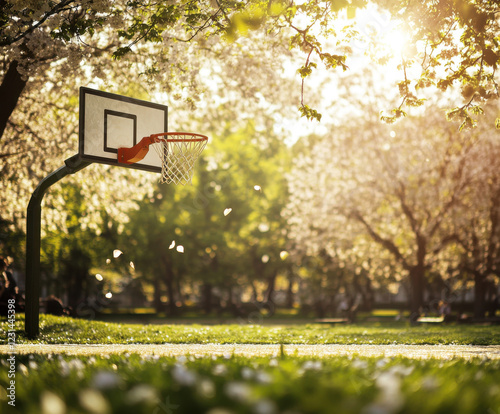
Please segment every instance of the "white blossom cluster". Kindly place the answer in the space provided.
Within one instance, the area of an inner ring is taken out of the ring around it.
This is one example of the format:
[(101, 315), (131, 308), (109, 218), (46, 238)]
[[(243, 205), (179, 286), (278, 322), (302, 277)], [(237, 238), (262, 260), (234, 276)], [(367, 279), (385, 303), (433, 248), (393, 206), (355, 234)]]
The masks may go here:
[[(500, 253), (500, 228), (493, 229), (490, 219), (492, 198), (500, 188), (493, 176), (498, 168), (498, 154), (500, 150), (494, 129), (485, 125), (478, 131), (458, 133), (457, 126), (440, 119), (439, 112), (434, 110), (398, 125), (384, 125), (376, 123), (361, 123), (348, 127), (336, 127), (327, 136), (302, 144), (305, 150), (296, 157), (289, 179), (290, 201), (286, 213), (291, 229), (289, 235), (302, 250), (302, 254), (315, 255), (324, 250), (343, 266), (351, 265), (356, 273), (363, 269), (381, 277), (396, 274), (396, 279), (404, 275), (403, 270), (418, 264), (418, 254), (424, 252), (425, 266), (444, 275), (457, 265), (464, 247), (458, 241), (471, 239), (471, 229), (475, 229), (484, 265), (489, 251), (496, 248), (496, 261)], [(497, 240), (491, 247), (487, 246), (489, 240)], [(391, 251), (387, 248), (389, 244), (395, 248)], [(397, 259), (394, 249), (401, 255)], [(425, 243), (424, 251), (419, 243)]]
[[(18, 71), (27, 83), (2, 137), (3, 153), (10, 154), (1, 160), (0, 169), (3, 192), (0, 202), (2, 218), (10, 221), (18, 228), (23, 229), (27, 205), (33, 191), (42, 179), (63, 165), (65, 159), (78, 152), (78, 88), (86, 86), (170, 105), (169, 129), (196, 131), (214, 136), (231, 120), (231, 127), (237, 129), (250, 120), (258, 125), (261, 130), (268, 128), (269, 111), (284, 115), (296, 110), (298, 97), (285, 73), (284, 65), (291, 56), (281, 36), (268, 37), (257, 31), (233, 42), (226, 42), (218, 36), (199, 36), (190, 42), (179, 41), (187, 37), (181, 24), (166, 28), (161, 43), (137, 43), (131, 45), (131, 52), (117, 61), (110, 57), (117, 47), (129, 44), (117, 34), (138, 11), (129, 10), (121, 14), (113, 11), (124, 10), (124, 1), (86, 0), (69, 4), (65, 12), (50, 15), (49, 2), (33, 0), (14, 1), (15, 11), (36, 10), (29, 20), (13, 19), (3, 36), (14, 36), (27, 30), (30, 24), (43, 23), (15, 42), (1, 48), (0, 80), (13, 62), (18, 62)], [(123, 223), (127, 220), (126, 211), (135, 206), (133, 199), (152, 192), (155, 175), (95, 164), (63, 180), (81, 187), (85, 195), (88, 213), (82, 220), (82, 226), (98, 229), (101, 225), (99, 211), (104, 207), (110, 216)], [(84, 10), (92, 10), (95, 16), (103, 17), (106, 23), (97, 27), (94, 34), (82, 34), (67, 40), (56, 38), (51, 34), (77, 14), (91, 18)], [(66, 215), (63, 192), (56, 186), (45, 195), (43, 211), (43, 228), (57, 227), (65, 230)]]

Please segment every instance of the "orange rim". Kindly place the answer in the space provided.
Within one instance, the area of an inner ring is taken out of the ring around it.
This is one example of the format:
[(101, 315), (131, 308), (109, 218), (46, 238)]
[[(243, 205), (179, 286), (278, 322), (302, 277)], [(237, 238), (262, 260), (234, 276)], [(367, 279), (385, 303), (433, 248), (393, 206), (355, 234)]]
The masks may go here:
[[(204, 135), (195, 133), (172, 132), (162, 133), (154, 134), (150, 136), (151, 138), (158, 139), (162, 141), (173, 142), (171, 141), (180, 142), (195, 142), (204, 141), (208, 140), (208, 137)], [(194, 138), (170, 139), (167, 137), (177, 137), (179, 136), (189, 136)]]
[[(142, 160), (148, 152), (150, 144), (159, 143), (171, 144), (186, 142), (193, 142), (202, 143), (197, 146), (202, 149), (208, 140), (207, 136), (201, 134), (186, 132), (166, 132), (164, 133), (152, 134), (152, 135), (144, 137), (141, 141), (132, 147), (128, 148), (118, 148), (117, 158), (119, 163), (132, 164)], [(192, 138), (167, 138), (170, 137), (174, 137), (187, 136)]]

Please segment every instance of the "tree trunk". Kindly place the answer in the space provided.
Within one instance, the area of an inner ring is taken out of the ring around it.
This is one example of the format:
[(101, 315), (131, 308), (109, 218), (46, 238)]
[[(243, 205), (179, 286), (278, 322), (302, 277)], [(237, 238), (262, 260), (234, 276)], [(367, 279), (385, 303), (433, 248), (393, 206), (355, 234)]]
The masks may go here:
[(67, 295), (68, 293), (68, 305), (75, 310), (82, 300), (86, 300), (85, 291), (87, 278), (90, 270), (88, 266), (90, 260), (84, 252), (77, 248), (73, 248), (66, 260), (65, 267), (64, 278), (68, 284)]
[(207, 314), (210, 314), (212, 310), (212, 286), (210, 283), (206, 283), (202, 285), (201, 292), (201, 303), (203, 311)]
[(290, 273), (288, 280), (288, 285), (286, 297), (286, 307), (290, 309), (293, 308), (294, 301), (293, 282), (293, 275)]
[(268, 286), (266, 292), (265, 302), (273, 302), (273, 297), (275, 289), (275, 285), (277, 274), (275, 270), (272, 275), (269, 277), (268, 282)]
[(163, 256), (162, 259), (164, 266), (165, 271), (164, 278), (165, 285), (167, 289), (168, 305), (167, 303), (168, 314), (172, 315), (176, 314), (177, 309), (176, 305), (175, 296), (175, 276), (170, 259), (166, 256)]
[(484, 318), (486, 313), (486, 305), (485, 301), (486, 297), (486, 288), (485, 279), (480, 272), (475, 272), (474, 277), (474, 318)]
[(425, 268), (422, 266), (415, 266), (410, 269), (409, 277), (410, 279), (410, 304), (411, 318), (417, 319), (420, 314), (422, 308), (424, 304), (424, 292), (425, 272)]
[(0, 86), (0, 138), (2, 137), (10, 117), (16, 106), (21, 95), (28, 81), (23, 79), (18, 71), (18, 61), (12, 61), (9, 66)]
[(161, 312), (163, 309), (161, 298), (161, 291), (160, 278), (157, 276), (155, 276), (153, 283), (154, 290), (154, 294), (153, 305), (157, 313)]
[(168, 309), (169, 315), (173, 315), (176, 314), (177, 308), (176, 309), (175, 297), (174, 276), (171, 268), (167, 266), (165, 277), (165, 284), (167, 289), (168, 303)]
[(178, 302), (180, 302), (180, 306), (182, 307), (186, 306), (185, 305), (184, 297), (182, 293), (181, 280), (181, 275), (177, 275), (179, 276), (175, 279), (175, 287), (177, 299)]
[(251, 301), (253, 302), (257, 302), (258, 300), (258, 294), (257, 289), (255, 285), (254, 281), (251, 281), (250, 283), (252, 290), (252, 294)]
[(373, 290), (372, 283), (369, 277), (367, 275), (365, 282), (365, 291), (366, 293), (364, 299), (364, 309), (367, 311), (371, 311), (373, 310), (374, 298), (374, 294)]

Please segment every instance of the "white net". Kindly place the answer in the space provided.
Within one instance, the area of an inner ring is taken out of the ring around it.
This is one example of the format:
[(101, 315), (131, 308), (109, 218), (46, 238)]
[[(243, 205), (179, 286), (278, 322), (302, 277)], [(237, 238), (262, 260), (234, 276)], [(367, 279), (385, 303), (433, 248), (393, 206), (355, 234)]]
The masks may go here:
[(152, 145), (162, 161), (162, 166), (160, 182), (169, 184), (171, 183), (184, 185), (191, 182), (194, 164), (205, 147), (207, 142), (207, 137), (200, 138), (191, 134), (176, 133), (159, 139), (156, 143)]

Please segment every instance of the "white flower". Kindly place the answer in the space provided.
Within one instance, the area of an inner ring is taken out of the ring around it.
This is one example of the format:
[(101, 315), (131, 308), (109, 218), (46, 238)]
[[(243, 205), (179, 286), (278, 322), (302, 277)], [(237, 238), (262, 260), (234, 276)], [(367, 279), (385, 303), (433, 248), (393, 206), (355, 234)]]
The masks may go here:
[(76, 371), (77, 373), (78, 378), (83, 378), (83, 371), (85, 367), (85, 364), (79, 359), (75, 359), (69, 361), (68, 364), (69, 369), (72, 370)]
[(68, 363), (70, 369), (78, 370), (79, 371), (84, 369), (85, 368), (85, 364), (79, 359), (76, 358), (71, 360)]
[(383, 358), (379, 360), (376, 363), (376, 367), (378, 368), (382, 368), (390, 361), (386, 358)]
[(63, 359), (61, 359), (60, 362), (60, 370), (61, 376), (66, 377), (70, 374), (70, 367), (68, 363)]
[(322, 369), (322, 363), (319, 361), (307, 361), (303, 364), (302, 369), (307, 370), (314, 370), (318, 371)]
[(241, 372), (242, 376), (245, 380), (250, 380), (254, 375), (254, 371), (251, 369), (247, 367), (243, 367)]
[(279, 363), (277, 359), (274, 358), (270, 360), (269, 365), (270, 366), (271, 366), (275, 367), (279, 365)]
[(43, 414), (62, 414), (66, 413), (66, 406), (63, 400), (57, 395), (49, 391), (44, 391), (41, 395), (41, 402), (40, 400), (41, 412)]
[(138, 404), (144, 402), (154, 402), (158, 400), (157, 396), (156, 391), (152, 386), (145, 384), (138, 384), (128, 391), (125, 397), (127, 404), (133, 405)]
[(213, 382), (209, 379), (201, 379), (197, 384), (197, 393), (203, 397), (206, 398), (213, 398), (215, 394), (215, 386)]
[(396, 412), (400, 409), (404, 402), (404, 398), (401, 392), (401, 375), (394, 370), (390, 370), (385, 372), (380, 373), (375, 379), (376, 386), (379, 388), (380, 392), (375, 402), (366, 407), (362, 414), (388, 413), (387, 414)]
[(251, 390), (249, 386), (241, 382), (233, 381), (234, 382), (229, 382), (225, 384), (224, 389), (225, 394), (230, 398), (238, 402), (246, 402), (250, 400), (251, 394)]
[(273, 414), (278, 412), (277, 409), (276, 404), (272, 401), (265, 399), (257, 401), (253, 407), (253, 412), (256, 414)]
[(218, 364), (213, 368), (212, 373), (217, 376), (222, 376), (226, 374), (227, 372), (227, 368), (226, 366), (222, 364)]
[(177, 383), (181, 385), (190, 386), (196, 383), (196, 375), (192, 372), (187, 369), (184, 365), (176, 364), (173, 369), (172, 372), (172, 376)]
[(224, 211), (224, 216), (226, 216), (231, 213), (232, 209), (233, 208), (226, 208)]
[(391, 372), (395, 374), (398, 374), (402, 376), (407, 376), (411, 374), (413, 372), (414, 368), (413, 366), (395, 365), (389, 369), (389, 372)]
[(111, 408), (109, 403), (101, 393), (100, 391), (93, 389), (85, 389), (80, 391), (78, 396), (80, 404), (84, 409), (91, 413), (98, 414), (107, 414), (111, 412)]
[(177, 359), (178, 363), (183, 364), (184, 364), (188, 361), (187, 360), (186, 356), (182, 355), (178, 356)]
[(91, 382), (93, 387), (99, 389), (109, 389), (117, 387), (121, 381), (117, 374), (113, 372), (105, 371), (101, 371), (96, 373), (93, 378)]
[(356, 369), (365, 369), (368, 367), (368, 363), (366, 361), (358, 359), (355, 359), (351, 364), (352, 367)]
[(259, 383), (264, 384), (268, 384), (272, 382), (272, 377), (267, 373), (262, 371), (258, 371), (255, 375), (255, 380)]

